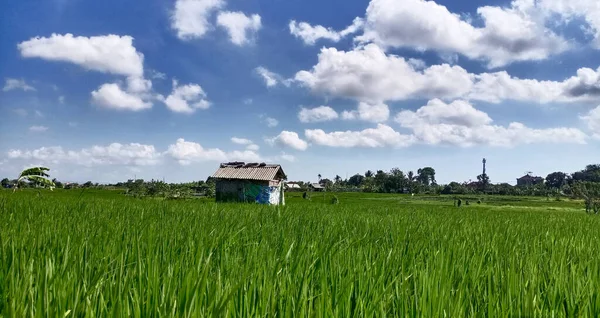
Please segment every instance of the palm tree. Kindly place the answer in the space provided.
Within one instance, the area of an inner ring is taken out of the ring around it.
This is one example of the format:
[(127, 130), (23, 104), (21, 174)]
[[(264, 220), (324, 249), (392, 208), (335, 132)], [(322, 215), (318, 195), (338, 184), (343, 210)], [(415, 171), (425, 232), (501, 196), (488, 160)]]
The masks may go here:
[(320, 174), (318, 174), (318, 181), (320, 182), (322, 178), (322, 175)]
[(54, 182), (48, 179), (49, 175), (48, 173), (45, 173), (51, 169), (44, 167), (32, 167), (22, 171), (18, 178), (13, 192), (17, 190), (19, 183), (25, 180), (32, 182), (43, 187), (48, 187), (51, 191), (55, 186)]
[(367, 178), (370, 178), (374, 176), (374, 174), (371, 170), (367, 170), (365, 174), (366, 179)]

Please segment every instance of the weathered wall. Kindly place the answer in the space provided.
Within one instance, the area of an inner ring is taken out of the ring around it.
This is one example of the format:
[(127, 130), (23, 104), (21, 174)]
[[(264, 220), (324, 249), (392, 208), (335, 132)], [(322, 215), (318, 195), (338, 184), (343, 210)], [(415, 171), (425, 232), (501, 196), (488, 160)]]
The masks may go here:
[(279, 204), (281, 194), (280, 187), (277, 182), (237, 180), (217, 180), (216, 185), (216, 202), (254, 202), (264, 204)]

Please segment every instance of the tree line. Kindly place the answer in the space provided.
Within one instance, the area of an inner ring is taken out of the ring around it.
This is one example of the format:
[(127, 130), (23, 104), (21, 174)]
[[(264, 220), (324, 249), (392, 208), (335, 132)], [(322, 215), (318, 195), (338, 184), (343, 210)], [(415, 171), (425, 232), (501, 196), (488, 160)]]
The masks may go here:
[[(397, 168), (393, 168), (388, 171), (380, 170), (369, 170), (362, 174), (358, 173), (346, 179), (342, 179), (338, 174), (332, 178), (323, 178), (321, 174), (317, 175), (318, 181), (327, 191), (353, 191), (387, 193), (444, 194), (472, 194), (479, 193), (503, 195), (563, 195), (580, 194), (582, 185), (590, 189), (600, 184), (600, 164), (590, 164), (583, 169), (572, 173), (568, 173), (559, 171), (548, 174), (542, 182), (524, 185), (512, 185), (508, 183), (493, 184), (487, 174), (481, 174), (476, 177), (477, 181), (458, 182), (454, 181), (447, 184), (438, 184), (436, 180), (436, 170), (432, 167), (424, 167), (414, 171), (405, 172)], [(51, 179), (56, 188), (63, 189), (82, 188), (93, 188), (124, 189), (127, 194), (134, 196), (160, 196), (171, 197), (197, 195), (213, 196), (215, 191), (214, 181), (198, 181), (183, 183), (167, 183), (156, 180), (130, 179), (125, 182), (120, 182), (112, 184), (100, 184), (89, 181), (82, 183), (64, 183), (56, 179)], [(0, 181), (2, 187), (34, 188), (40, 186), (36, 180), (22, 180), (5, 178)], [(310, 182), (297, 182), (300, 191), (310, 190)]]
[[(447, 184), (438, 184), (435, 179), (436, 171), (433, 167), (426, 167), (418, 169), (416, 173), (412, 171), (404, 172), (398, 168), (394, 168), (388, 171), (378, 170), (374, 171), (369, 170), (362, 174), (358, 173), (344, 180), (338, 175), (331, 179), (323, 178), (321, 174), (318, 175), (319, 184), (323, 186), (328, 191), (353, 191), (387, 193), (444, 194), (473, 194), (480, 193), (502, 195), (538, 195), (542, 196), (555, 195), (571, 195), (578, 191), (577, 187), (585, 184), (588, 189), (592, 185), (600, 184), (600, 164), (590, 164), (581, 170), (571, 173), (557, 171), (549, 174), (542, 181), (523, 185), (512, 185), (508, 183), (493, 184), (488, 174), (481, 174), (477, 176), (475, 181), (458, 182), (454, 181)], [(296, 182), (300, 186), (299, 191), (305, 191), (310, 190), (310, 182)]]

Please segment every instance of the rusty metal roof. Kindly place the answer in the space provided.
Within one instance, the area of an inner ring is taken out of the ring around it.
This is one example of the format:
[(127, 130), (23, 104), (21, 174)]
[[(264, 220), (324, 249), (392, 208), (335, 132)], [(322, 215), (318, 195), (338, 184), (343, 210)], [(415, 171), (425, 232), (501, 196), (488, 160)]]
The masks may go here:
[(217, 179), (231, 179), (254, 180), (268, 181), (272, 180), (285, 179), (286, 177), (280, 165), (276, 164), (254, 163), (233, 162), (231, 163), (224, 163), (220, 165), (220, 168), (210, 177)]

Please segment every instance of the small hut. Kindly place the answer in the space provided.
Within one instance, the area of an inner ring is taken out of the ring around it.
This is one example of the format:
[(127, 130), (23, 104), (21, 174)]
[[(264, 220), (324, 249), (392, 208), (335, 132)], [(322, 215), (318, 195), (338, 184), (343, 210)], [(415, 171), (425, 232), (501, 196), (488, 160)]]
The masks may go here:
[(284, 181), (287, 177), (279, 164), (252, 163), (236, 162), (230, 162), (228, 163), (222, 163), (217, 171), (210, 177), (216, 180), (216, 202), (251, 202), (274, 205), (285, 204), (284, 197)]
[(318, 192), (322, 192), (326, 189), (319, 183), (311, 183), (309, 186), (309, 188), (313, 191)]

